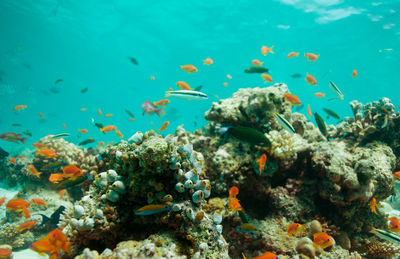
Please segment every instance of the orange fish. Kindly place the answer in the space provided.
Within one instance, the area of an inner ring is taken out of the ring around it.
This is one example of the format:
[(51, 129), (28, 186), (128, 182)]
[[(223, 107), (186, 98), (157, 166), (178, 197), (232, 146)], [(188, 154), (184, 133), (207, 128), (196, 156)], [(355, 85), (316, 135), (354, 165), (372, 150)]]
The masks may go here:
[(290, 58), (298, 56), (300, 54), (297, 52), (290, 52), (287, 56), (287, 58)]
[(162, 131), (166, 130), (168, 127), (170, 122), (169, 121), (165, 121), (158, 130), (159, 133)]
[(33, 143), (32, 146), (34, 146), (36, 148), (41, 149), (39, 148), (44, 148), (47, 146), (44, 144), (39, 142), (37, 143)]
[(65, 130), (66, 128), (66, 126), (64, 122), (62, 125)]
[(155, 80), (155, 77), (154, 76), (150, 76), (150, 80)]
[(333, 238), (326, 233), (324, 232), (320, 232), (313, 234), (313, 245), (317, 247), (318, 246), (324, 249), (331, 246), (335, 244), (335, 242)]
[(49, 177), (49, 181), (53, 183), (58, 183), (62, 181), (64, 179), (65, 175), (60, 173), (53, 173), (55, 174), (51, 174)]
[(232, 76), (229, 74), (228, 74), (225, 76), (229, 79), (232, 79)]
[(10, 249), (4, 248), (0, 248), (0, 258), (12, 258), (12, 251)]
[(98, 115), (102, 115), (102, 112), (100, 108), (98, 110)]
[(378, 215), (376, 208), (377, 207), (381, 207), (382, 205), (377, 204), (377, 202), (374, 196), (369, 203), (370, 208), (371, 212), (376, 214)]
[(293, 223), (287, 227), (287, 231), (289, 236), (294, 236), (298, 234), (302, 229), (302, 225), (298, 223)]
[(273, 82), (273, 80), (271, 76), (267, 74), (261, 74), (261, 77), (265, 80), (264, 84), (265, 83)]
[(325, 94), (323, 93), (317, 92), (313, 95), (316, 97), (320, 97), (319, 98), (325, 97)]
[(44, 255), (44, 253), (46, 253), (50, 254), (50, 259), (54, 259), (59, 258), (58, 255), (61, 250), (69, 254), (70, 252), (70, 247), (72, 243), (73, 242), (68, 242), (67, 237), (61, 230), (57, 228), (51, 232), (45, 237), (42, 238), (30, 245), (30, 249), (39, 253), (39, 255)]
[(238, 199), (236, 198), (230, 198), (228, 206), (228, 209), (232, 211), (239, 211), (243, 210), (243, 209)]
[(203, 64), (205, 65), (209, 65), (213, 64), (213, 60), (210, 58), (205, 58), (207, 59), (203, 60)]
[(44, 113), (38, 112), (39, 116), (44, 119), (46, 119), (46, 117), (42, 114)]
[(192, 90), (192, 89), (186, 82), (182, 81), (178, 81), (176, 84), (180, 89), (185, 90)]
[(61, 189), (60, 192), (59, 199), (63, 199), (62, 198), (65, 192), (65, 189)]
[(239, 190), (238, 187), (234, 186), (232, 186), (229, 190), (229, 197), (232, 198), (237, 198), (235, 197), (239, 194)]
[(24, 200), (19, 198), (20, 199), (13, 199), (7, 202), (6, 207), (9, 210), (20, 210), (25, 207), (29, 207), (30, 205), (30, 203)]
[(263, 66), (261, 65), (265, 62), (260, 62), (259, 60), (255, 59), (256, 60), (252, 60), (251, 62), (253, 66), (258, 66), (256, 67)]
[(81, 108), (80, 111), (83, 112), (87, 110), (87, 108)]
[(307, 73), (306, 77), (305, 79), (307, 83), (308, 81), (308, 84), (313, 85), (317, 85), (317, 81), (316, 81), (315, 77)]
[(227, 87), (229, 85), (227, 84), (229, 83), (225, 82), (224, 81), (223, 86)]
[(168, 104), (169, 104), (170, 100), (166, 99), (161, 99), (163, 100), (160, 100), (156, 102), (153, 103), (154, 105), (159, 106), (164, 106)]
[(284, 96), (285, 100), (291, 103), (292, 105), (301, 106), (302, 104), (297, 96), (293, 94), (289, 93), (285, 93)]
[(30, 229), (36, 225), (37, 225), (38, 222), (36, 221), (29, 221), (25, 222), (19, 225), (16, 229), (16, 231), (21, 232), (19, 231), (28, 230)]
[(128, 121), (135, 121), (136, 119), (131, 117), (131, 118), (128, 119)]
[(260, 158), (256, 160), (258, 164), (259, 168), (259, 172), (260, 172), (259, 174), (260, 176), (265, 166), (266, 160), (267, 160), (267, 156), (264, 152)]
[(318, 59), (320, 55), (316, 55), (312, 53), (305, 53), (304, 55), (307, 59), (308, 61), (312, 61), (314, 62)]
[(14, 157), (10, 157), (9, 162), (9, 164), (16, 164), (16, 159)]
[(49, 158), (53, 158), (58, 156), (58, 154), (52, 150), (50, 149), (38, 149), (36, 152), (37, 155), (39, 155)]
[(14, 107), (14, 111), (19, 111), (27, 108), (29, 106), (25, 105), (17, 105)]
[(389, 217), (390, 223), (390, 231), (397, 233), (400, 233), (400, 222), (397, 217), (391, 217), (390, 219)]
[(33, 203), (39, 206), (42, 206), (47, 207), (47, 203), (43, 200), (38, 198), (33, 198), (31, 199), (32, 203)]
[(1, 198), (0, 199), (0, 206), (2, 206), (5, 201), (5, 199), (7, 198), (3, 197)]
[(274, 54), (273, 49), (274, 46), (270, 47), (264, 46), (262, 46), (261, 51), (262, 55), (266, 56), (268, 53)]
[(109, 118), (110, 117), (114, 115), (112, 113), (108, 113), (104, 116), (107, 118)]
[(356, 69), (354, 69), (352, 73), (352, 77), (355, 78), (358, 74)]
[(193, 73), (198, 72), (197, 68), (195, 66), (191, 65), (182, 65), (184, 66), (180, 66), (182, 70), (189, 73)]
[(307, 109), (307, 114), (310, 119), (312, 115), (311, 111), (310, 104), (308, 104)]
[(50, 253), (52, 252), (54, 248), (53, 247), (48, 240), (47, 237), (46, 237), (37, 241), (32, 244), (31, 244), (29, 248), (39, 253), (39, 255), (44, 256), (44, 253)]
[(79, 132), (83, 134), (87, 134), (88, 132), (88, 130), (86, 129), (78, 129)]
[(38, 178), (40, 178), (40, 176), (42, 173), (43, 172), (38, 172), (38, 171), (33, 164), (29, 164), (31, 165), (28, 165), (28, 169), (31, 175), (33, 175), (37, 177)]
[(30, 218), (30, 213), (28, 209), (26, 208), (28, 207), (23, 207), (22, 209), (22, 213), (25, 218)]
[(395, 179), (400, 180), (400, 171), (396, 171), (398, 172), (395, 172), (392, 174)]
[(28, 157), (23, 155), (18, 155), (17, 158), (21, 159), (25, 159)]
[(100, 131), (104, 133), (106, 132), (110, 132), (115, 130), (116, 128), (116, 127), (112, 125), (107, 125), (109, 126), (106, 126), (100, 129)]
[(74, 165), (68, 165), (62, 168), (64, 175), (72, 180), (74, 180), (83, 174), (83, 171), (81, 169)]
[(279, 257), (275, 254), (271, 252), (267, 252), (263, 254), (252, 258), (253, 259), (279, 259)]
[(122, 133), (117, 129), (115, 131), (117, 135), (121, 138), (123, 138), (124, 137)]

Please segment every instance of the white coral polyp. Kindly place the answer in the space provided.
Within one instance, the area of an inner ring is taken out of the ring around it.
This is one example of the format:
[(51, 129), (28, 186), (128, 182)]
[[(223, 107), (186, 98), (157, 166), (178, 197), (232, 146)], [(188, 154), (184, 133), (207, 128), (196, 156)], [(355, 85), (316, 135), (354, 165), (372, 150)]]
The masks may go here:
[(302, 137), (297, 134), (292, 134), (285, 130), (277, 131), (273, 130), (268, 133), (266, 133), (266, 137), (271, 141), (271, 152), (272, 156), (281, 159), (297, 159), (297, 153), (306, 149), (309, 145)]

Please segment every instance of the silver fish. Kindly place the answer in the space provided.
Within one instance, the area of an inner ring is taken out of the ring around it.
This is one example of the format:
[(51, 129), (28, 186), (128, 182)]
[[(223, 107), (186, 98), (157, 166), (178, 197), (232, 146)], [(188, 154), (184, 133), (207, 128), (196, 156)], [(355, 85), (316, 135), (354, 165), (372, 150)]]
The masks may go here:
[(287, 120), (277, 113), (275, 113), (275, 117), (276, 117), (283, 128), (284, 128), (288, 131), (293, 134), (297, 133), (296, 132), (294, 128)]
[(59, 138), (69, 137), (71, 135), (68, 133), (59, 133), (61, 134), (52, 135), (51, 134), (50, 139), (54, 139)]
[(176, 91), (166, 91), (166, 93), (165, 97), (175, 97), (188, 100), (207, 100), (208, 98), (209, 97), (205, 94), (201, 92), (190, 90), (180, 90)]
[(384, 230), (373, 228), (374, 229), (369, 232), (373, 234), (374, 234), (379, 237), (385, 240), (393, 242), (397, 244), (400, 244), (400, 235), (396, 234), (397, 233), (389, 232)]
[(344, 96), (343, 94), (337, 86), (331, 81), (330, 80), (329, 85), (332, 90), (333, 91), (338, 95), (339, 99), (343, 100)]

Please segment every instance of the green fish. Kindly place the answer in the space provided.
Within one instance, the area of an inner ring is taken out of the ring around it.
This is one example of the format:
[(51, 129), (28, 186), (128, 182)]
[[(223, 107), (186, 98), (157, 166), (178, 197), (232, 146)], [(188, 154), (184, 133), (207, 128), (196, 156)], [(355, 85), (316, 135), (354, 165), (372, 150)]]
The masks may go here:
[(83, 140), (83, 141), (78, 144), (80, 145), (85, 145), (95, 142), (95, 140), (91, 137), (87, 138), (89, 139)]
[(317, 113), (314, 113), (314, 116), (318, 127), (321, 133), (325, 136), (327, 136), (327, 130), (326, 125), (324, 121), (321, 116)]
[(131, 118), (135, 118), (134, 114), (129, 110), (127, 109), (125, 109), (125, 111)]
[(244, 70), (245, 73), (268, 73), (269, 70), (266, 68), (259, 66), (251, 66), (253, 67), (249, 67)]
[(198, 86), (192, 90), (196, 91), (200, 91), (202, 89), (202, 85), (200, 85)]
[(328, 114), (327, 118), (328, 120), (330, 115), (331, 116), (337, 119), (340, 119), (340, 116), (335, 112), (334, 111), (327, 108), (323, 108), (324, 111)]
[(58, 79), (53, 83), (56, 84), (57, 84), (63, 81), (64, 80), (60, 78)]
[(27, 130), (22, 133), (29, 136), (32, 136), (32, 133), (28, 130)]
[(61, 134), (51, 135), (50, 139), (54, 139), (59, 138), (69, 137), (71, 135), (68, 133), (59, 133)]
[(91, 176), (88, 174), (84, 175), (82, 175), (77, 178), (78, 179), (72, 180), (68, 180), (68, 179), (61, 182), (56, 185), (56, 189), (64, 189), (72, 187), (80, 184), (86, 181), (87, 180), (92, 180)]
[(82, 93), (86, 93), (88, 90), (87, 86), (86, 88), (81, 89), (80, 92)]
[(293, 134), (297, 133), (296, 132), (293, 126), (282, 116), (277, 113), (275, 113), (275, 116), (278, 120), (282, 127), (286, 129), (288, 131)]
[(19, 127), (23, 125), (18, 123), (14, 123), (12, 124), (10, 125), (14, 127)]
[(251, 144), (262, 146), (271, 146), (271, 143), (269, 139), (261, 132), (252, 128), (246, 127), (221, 127), (216, 130), (221, 134), (226, 133), (226, 132), (240, 140), (245, 141)]
[(132, 57), (128, 57), (128, 58), (132, 64), (138, 65), (138, 62), (136, 58)]

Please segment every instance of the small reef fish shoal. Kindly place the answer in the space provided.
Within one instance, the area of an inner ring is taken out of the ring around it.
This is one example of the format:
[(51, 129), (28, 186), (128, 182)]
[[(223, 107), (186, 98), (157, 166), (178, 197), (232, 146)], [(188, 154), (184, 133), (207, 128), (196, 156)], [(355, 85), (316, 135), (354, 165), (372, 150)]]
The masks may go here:
[(168, 211), (172, 208), (170, 206), (166, 205), (154, 204), (150, 204), (152, 205), (147, 205), (142, 207), (135, 212), (136, 215), (150, 215), (160, 213), (167, 211)]
[(314, 117), (318, 127), (321, 133), (326, 137), (327, 135), (327, 130), (326, 125), (324, 121), (321, 116), (317, 113), (314, 113)]
[(165, 107), (159, 108), (155, 105), (149, 101), (148, 100), (141, 105), (142, 107), (143, 112), (142, 115), (147, 114), (147, 115), (151, 115), (155, 113), (156, 114), (160, 117), (162, 116), (161, 112), (164, 108)]
[[(208, 98), (209, 97), (205, 94), (201, 92), (189, 90), (180, 90), (176, 91), (166, 91), (165, 93), (165, 97), (175, 97), (188, 100), (207, 100)], [(162, 109), (161, 107), (160, 109)]]
[(22, 134), (20, 134), (8, 132), (0, 135), (0, 139), (11, 142), (16, 143), (20, 142), (26, 145), (25, 140), (29, 138), (28, 137), (22, 138)]
[(244, 70), (245, 73), (268, 73), (269, 71), (269, 69), (261, 66), (251, 66), (253, 67), (249, 67)]
[(221, 133), (222, 134), (227, 133), (240, 140), (245, 141), (251, 144), (262, 146), (271, 146), (271, 143), (269, 139), (261, 132), (252, 128), (246, 127), (234, 127), (224, 126), (226, 127), (222, 127), (216, 128), (217, 132)]
[(275, 117), (276, 117), (279, 123), (282, 127), (288, 131), (293, 134), (297, 133), (296, 132), (293, 126), (282, 116), (277, 113), (275, 113)]

